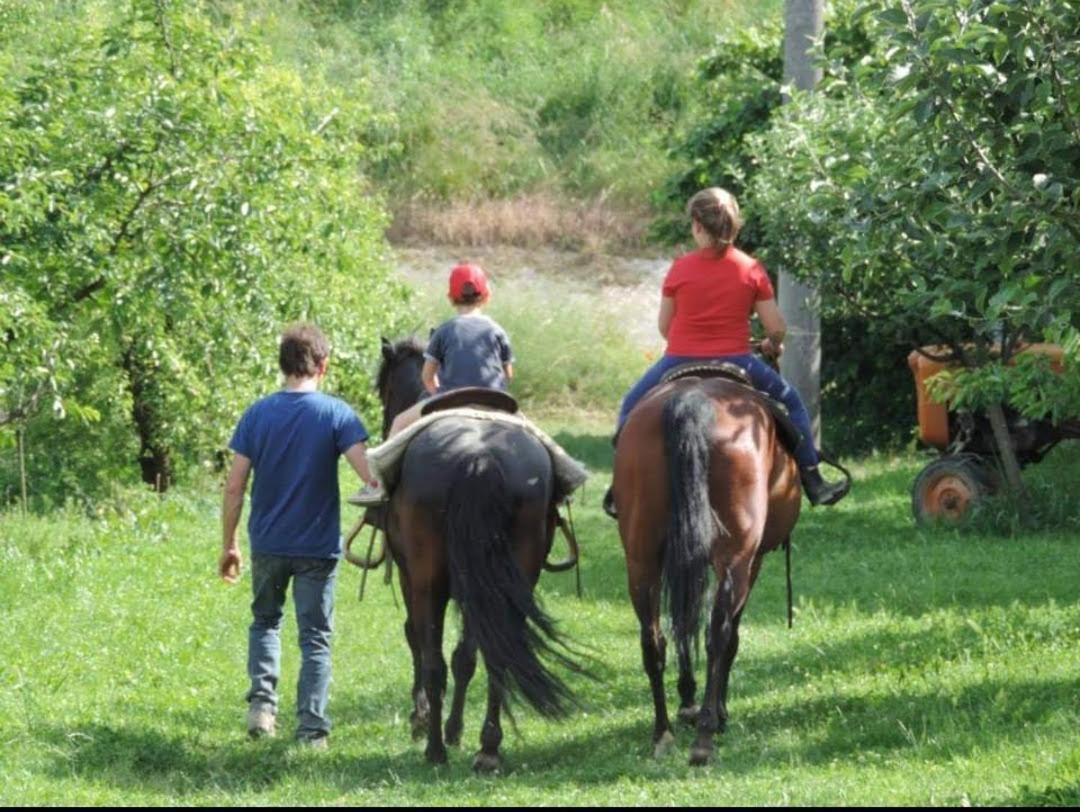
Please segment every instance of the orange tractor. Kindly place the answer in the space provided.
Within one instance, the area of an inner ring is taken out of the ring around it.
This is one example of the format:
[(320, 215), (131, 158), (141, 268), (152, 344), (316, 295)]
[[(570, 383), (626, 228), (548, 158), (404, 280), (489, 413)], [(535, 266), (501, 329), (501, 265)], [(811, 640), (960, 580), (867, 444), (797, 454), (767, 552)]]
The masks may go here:
[[(997, 446), (988, 416), (984, 413), (952, 409), (950, 405), (935, 402), (928, 393), (926, 381), (945, 369), (958, 367), (958, 363), (933, 360), (943, 352), (941, 347), (926, 347), (911, 353), (907, 358), (915, 379), (920, 440), (942, 452), (940, 456), (925, 467), (915, 479), (912, 495), (914, 517), (921, 522), (937, 519), (956, 520), (964, 516), (980, 497), (995, 492), (1001, 485)], [(1004, 410), (1010, 443), (1021, 466), (1039, 461), (1062, 439), (1080, 437), (1079, 421), (1073, 420), (1058, 426), (1043, 420), (1029, 420), (1006, 406)], [(1059, 345), (1031, 344), (1020, 351), (1047, 355), (1055, 372), (1062, 372), (1063, 350)]]

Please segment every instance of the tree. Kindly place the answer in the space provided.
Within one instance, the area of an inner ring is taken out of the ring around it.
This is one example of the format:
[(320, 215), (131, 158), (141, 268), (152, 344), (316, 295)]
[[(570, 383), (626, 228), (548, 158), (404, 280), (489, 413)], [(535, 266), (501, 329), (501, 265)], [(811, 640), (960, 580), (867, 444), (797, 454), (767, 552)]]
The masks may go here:
[[(802, 98), (756, 146), (763, 169), (755, 184), (770, 248), (775, 259), (815, 282), (840, 312), (859, 313), (917, 346), (932, 343), (966, 367), (952, 382), (952, 397), (1000, 418), (1003, 403), (1017, 404), (1032, 418), (1080, 408), (1059, 393), (1077, 391), (1072, 377), (1079, 374), (1076, 336), (1080, 323), (1080, 269), (1075, 261), (1080, 241), (1080, 6), (1074, 2), (902, 0), (891, 4), (864, 3), (859, 15), (875, 20), (878, 55), (888, 55), (890, 69), (882, 70), (880, 59), (844, 78), (852, 90), (844, 98)], [(1073, 354), (1061, 378), (1028, 363), (1015, 367), (1009, 362), (1024, 343), (1041, 339), (1062, 342)], [(792, 186), (810, 189), (808, 196), (791, 196)]]
[[(55, 417), (70, 413), (89, 421), (125, 409), (137, 436), (142, 479), (164, 490), (172, 479), (177, 461), (196, 462), (222, 447), (239, 410), (276, 377), (275, 340), (283, 323), (300, 318), (317, 319), (334, 339), (338, 389), (358, 403), (371, 404), (366, 363), (377, 356), (379, 328), (397, 314), (404, 293), (389, 281), (382, 258), (384, 214), (364, 179), (366, 133), (375, 117), (360, 95), (333, 93), (317, 79), (274, 68), (226, 7), (158, 0), (136, 0), (117, 11), (102, 3), (34, 4), (27, 20), (51, 27), (51, 38), (0, 92), (0, 329), (7, 351), (0, 365), (0, 422), (25, 421), (51, 403)], [(12, 40), (0, 40), (11, 67)], [(109, 393), (96, 388), (100, 379), (111, 382)]]

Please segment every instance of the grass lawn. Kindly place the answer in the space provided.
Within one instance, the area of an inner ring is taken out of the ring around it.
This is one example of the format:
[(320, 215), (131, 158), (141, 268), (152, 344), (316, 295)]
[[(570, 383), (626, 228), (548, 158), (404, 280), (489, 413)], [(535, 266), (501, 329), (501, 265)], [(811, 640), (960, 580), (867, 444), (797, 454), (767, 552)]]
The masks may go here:
[[(168, 495), (120, 494), (96, 517), (61, 512), (44, 518), (0, 517), (0, 804), (21, 804), (390, 804), (445, 805), (1080, 804), (1080, 533), (1074, 519), (1051, 531), (1029, 531), (1011, 538), (969, 531), (916, 529), (910, 516), (909, 490), (921, 462), (914, 457), (869, 459), (855, 464), (856, 490), (836, 508), (805, 510), (794, 544), (795, 627), (786, 629), (783, 557), (769, 559), (744, 618), (740, 653), (733, 670), (729, 728), (710, 767), (692, 770), (686, 762), (692, 732), (682, 728), (675, 753), (659, 762), (650, 757), (651, 708), (616, 528), (598, 509), (611, 467), (606, 424), (580, 419), (544, 425), (597, 472), (575, 509), (583, 550), (584, 598), (575, 597), (572, 574), (542, 576), (545, 605), (574, 639), (595, 649), (601, 681), (571, 680), (585, 708), (563, 723), (546, 723), (522, 707), (518, 735), (507, 729), (504, 775), (478, 779), (469, 770), (483, 709), (482, 667), (471, 692), (463, 746), (442, 769), (429, 768), (408, 732), (410, 662), (402, 631), (404, 615), (378, 577), (369, 577), (366, 599), (358, 603), (359, 572), (344, 564), (339, 580), (331, 712), (336, 724), (328, 752), (301, 751), (290, 744), (298, 655), (292, 618), (285, 623), (280, 738), (256, 744), (245, 739), (243, 701), (250, 581), (231, 588), (213, 577), (219, 542), (218, 494), (211, 488)], [(1075, 488), (1080, 448), (1063, 448), (1026, 475), (1030, 482)], [(668, 664), (669, 697), (674, 701), (674, 669)]]

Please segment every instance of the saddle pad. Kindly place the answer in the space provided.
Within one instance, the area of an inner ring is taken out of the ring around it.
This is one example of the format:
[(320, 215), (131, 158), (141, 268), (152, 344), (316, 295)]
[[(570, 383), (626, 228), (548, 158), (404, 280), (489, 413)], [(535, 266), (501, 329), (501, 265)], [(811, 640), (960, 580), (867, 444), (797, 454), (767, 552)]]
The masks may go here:
[(457, 417), (491, 421), (523, 428), (539, 441), (550, 452), (556, 481), (556, 492), (560, 498), (570, 494), (584, 483), (589, 474), (584, 464), (574, 459), (548, 435), (522, 415), (476, 408), (451, 408), (424, 416), (397, 435), (380, 445), (367, 450), (367, 460), (374, 476), (390, 490), (396, 482), (401, 460), (410, 440), (436, 421)]
[(508, 393), (500, 390), (483, 387), (463, 387), (435, 395), (424, 401), (420, 411), (423, 416), (439, 411), (461, 407), (479, 407), (493, 409), (508, 413), (517, 413), (519, 409), (516, 399)]

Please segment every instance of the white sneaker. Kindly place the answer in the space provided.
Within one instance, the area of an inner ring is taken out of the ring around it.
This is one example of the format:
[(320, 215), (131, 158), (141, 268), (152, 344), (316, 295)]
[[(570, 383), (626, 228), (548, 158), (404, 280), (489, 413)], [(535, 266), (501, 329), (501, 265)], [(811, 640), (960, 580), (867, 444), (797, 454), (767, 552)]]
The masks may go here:
[(247, 719), (248, 734), (253, 739), (276, 736), (276, 717), (272, 706), (260, 703), (253, 703), (249, 708)]
[(377, 506), (383, 504), (387, 501), (388, 497), (381, 485), (377, 486), (367, 485), (355, 494), (346, 499), (351, 504), (364, 507)]
[(301, 748), (319, 751), (324, 751), (328, 749), (328, 735), (313, 737), (297, 737), (297, 743)]

